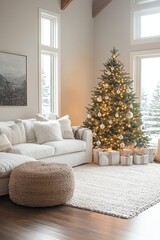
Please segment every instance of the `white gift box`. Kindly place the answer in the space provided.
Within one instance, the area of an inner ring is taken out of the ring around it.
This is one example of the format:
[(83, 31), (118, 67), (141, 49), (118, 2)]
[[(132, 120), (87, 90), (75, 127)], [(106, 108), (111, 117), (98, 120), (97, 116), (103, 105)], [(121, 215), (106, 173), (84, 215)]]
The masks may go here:
[(137, 155), (148, 155), (148, 162), (151, 163), (152, 163), (154, 159), (154, 155), (156, 150), (156, 148), (150, 147), (146, 148), (139, 148), (138, 150), (138, 148), (134, 150), (134, 154)]
[(125, 155), (121, 156), (120, 160), (121, 158), (121, 165), (131, 166), (133, 163), (133, 156), (129, 155)]
[(154, 157), (156, 150), (156, 148), (150, 147), (146, 148), (144, 148), (144, 154), (148, 155), (148, 159), (149, 163), (152, 163), (154, 161)]
[(149, 159), (148, 155), (137, 155), (135, 154), (133, 158), (134, 165), (135, 164), (139, 165), (142, 164), (148, 164), (149, 162), (148, 158)]
[(99, 164), (99, 152), (104, 152), (105, 150), (106, 149), (97, 148), (95, 149), (93, 149), (93, 162), (97, 164)]
[(104, 150), (106, 151), (100, 151), (99, 154), (99, 165), (103, 166), (106, 165), (115, 165), (119, 164), (120, 157), (119, 155), (119, 151), (109, 150), (110, 151)]

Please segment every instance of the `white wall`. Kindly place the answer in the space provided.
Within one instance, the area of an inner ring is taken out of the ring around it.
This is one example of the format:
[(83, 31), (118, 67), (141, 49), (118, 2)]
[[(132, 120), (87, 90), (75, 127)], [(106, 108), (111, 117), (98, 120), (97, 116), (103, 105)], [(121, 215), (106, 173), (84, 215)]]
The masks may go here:
[[(100, 70), (104, 69), (103, 63), (107, 63), (106, 62), (111, 55), (110, 52), (114, 45), (119, 51), (121, 60), (125, 64), (125, 68), (127, 72), (129, 72), (130, 62), (130, 1), (128, 0), (112, 0), (110, 4), (95, 18), (95, 57), (96, 55), (95, 62), (95, 74), (96, 78), (101, 76), (101, 74)], [(95, 79), (95, 85), (99, 80)]]
[(38, 9), (40, 8), (61, 14), (61, 49), (62, 53), (61, 58), (61, 84), (62, 100), (61, 104), (62, 114), (70, 114), (73, 124), (79, 124), (85, 119), (85, 107), (88, 103), (90, 90), (94, 80), (92, 68), (93, 62), (93, 31), (94, 21), (91, 16), (91, 0), (74, 0), (64, 11), (60, 10), (60, 0), (0, 0), (0, 51), (21, 54), (27, 56), (27, 74), (28, 96), (28, 105), (23, 107), (7, 106), (0, 106), (0, 121), (11, 119), (32, 117), (39, 111), (38, 96), (38, 75), (39, 71), (38, 66)]

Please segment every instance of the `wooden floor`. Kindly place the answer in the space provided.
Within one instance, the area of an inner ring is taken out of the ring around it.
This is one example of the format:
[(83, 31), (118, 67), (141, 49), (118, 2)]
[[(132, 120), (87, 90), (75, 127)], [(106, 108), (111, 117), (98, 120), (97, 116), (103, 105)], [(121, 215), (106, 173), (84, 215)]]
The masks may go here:
[(142, 213), (139, 216), (129, 220), (113, 217), (89, 211), (64, 206), (45, 208), (29, 208), (16, 205), (10, 201), (9, 196), (0, 197), (0, 240), (72, 240), (136, 240), (160, 240), (160, 204), (155, 205)]

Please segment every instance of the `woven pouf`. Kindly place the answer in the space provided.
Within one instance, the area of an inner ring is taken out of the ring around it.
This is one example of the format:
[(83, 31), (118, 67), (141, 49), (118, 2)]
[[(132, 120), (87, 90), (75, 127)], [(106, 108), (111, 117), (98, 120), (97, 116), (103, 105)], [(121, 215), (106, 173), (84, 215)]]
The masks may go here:
[(73, 172), (72, 167), (65, 164), (51, 163), (47, 163), (36, 161), (38, 162), (31, 162), (25, 163), (15, 168), (12, 172), (10, 177), (9, 186), (9, 194), (10, 198), (14, 203), (25, 206), (34, 207), (41, 207), (54, 206), (58, 205), (63, 204), (71, 199), (73, 195), (74, 187), (74, 176)]

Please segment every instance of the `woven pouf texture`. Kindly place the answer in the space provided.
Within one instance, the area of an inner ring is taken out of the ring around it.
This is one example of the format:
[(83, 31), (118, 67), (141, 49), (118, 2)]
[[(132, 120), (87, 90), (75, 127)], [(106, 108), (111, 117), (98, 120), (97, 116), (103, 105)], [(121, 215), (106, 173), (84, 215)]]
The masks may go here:
[(15, 168), (12, 172), (10, 177), (9, 186), (9, 195), (11, 200), (15, 203), (19, 205), (27, 206), (32, 207), (41, 207), (54, 206), (58, 205), (63, 204), (71, 199), (73, 195), (75, 183), (74, 180), (74, 174), (71, 166), (66, 165), (68, 164), (48, 163), (41, 162), (31, 162), (25, 163)]

